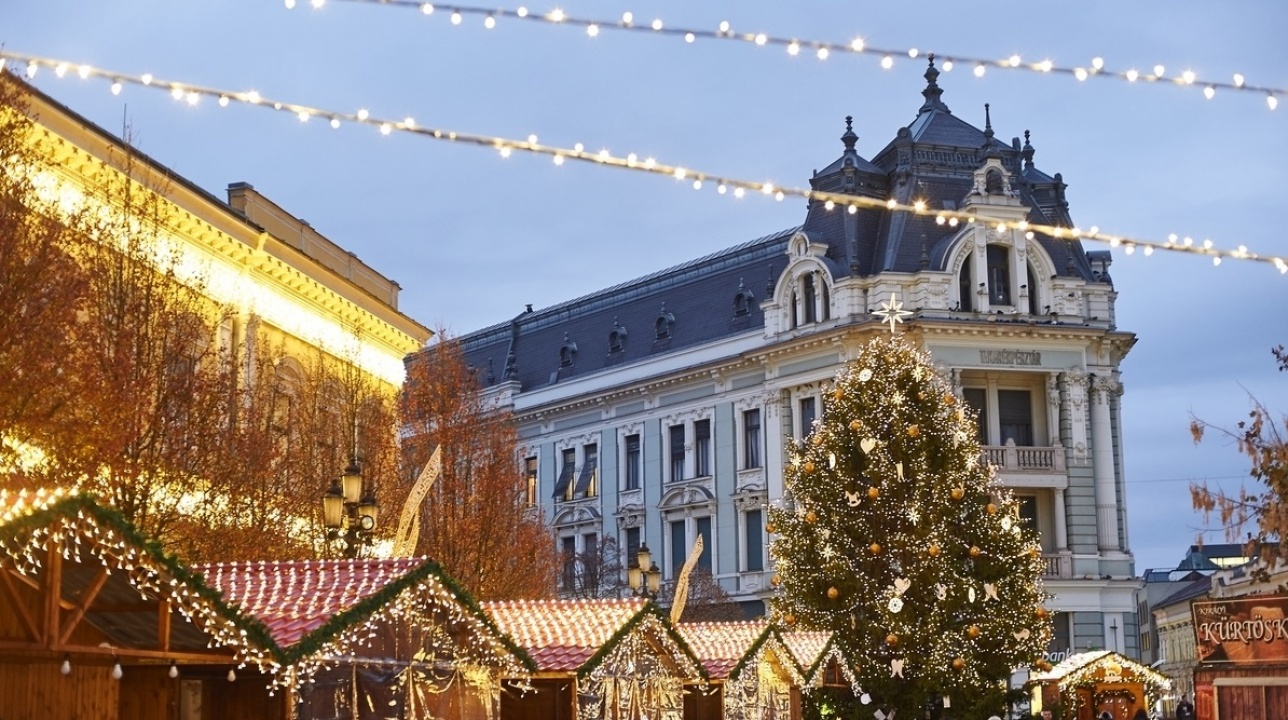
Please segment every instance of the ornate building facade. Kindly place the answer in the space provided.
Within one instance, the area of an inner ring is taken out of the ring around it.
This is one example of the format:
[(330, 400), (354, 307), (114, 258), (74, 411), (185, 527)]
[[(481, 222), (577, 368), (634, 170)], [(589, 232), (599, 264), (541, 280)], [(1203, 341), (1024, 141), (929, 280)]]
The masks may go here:
[[(764, 508), (783, 496), (781, 469), (790, 449), (826, 410), (826, 391), (833, 376), (874, 333), (887, 332), (870, 313), (894, 294), (914, 313), (902, 331), (931, 354), (960, 397), (979, 412), (981, 445), (1002, 482), (1020, 498), (1022, 519), (1040, 529), (1056, 626), (1051, 659), (1093, 647), (1137, 654), (1134, 564), (1127, 535), (1121, 435), (1119, 365), (1136, 338), (1116, 328), (1109, 253), (1029, 232), (1026, 223), (1072, 227), (1061, 177), (1037, 170), (1028, 132), (1008, 144), (995, 139), (986, 106), (984, 131), (962, 120), (945, 106), (932, 59), (916, 118), (870, 160), (861, 155), (848, 117), (841, 156), (809, 179), (815, 190), (926, 205), (925, 215), (810, 202), (803, 224), (589, 295), (463, 336), (464, 348), (490, 394), (515, 412), (528, 447), (524, 455), (532, 504), (542, 506), (565, 553), (587, 553), (609, 537), (630, 556), (645, 543), (670, 582), (699, 536), (705, 545), (699, 561), (752, 615), (763, 611), (772, 575)], [(935, 218), (940, 208), (977, 217), (962, 223)]]

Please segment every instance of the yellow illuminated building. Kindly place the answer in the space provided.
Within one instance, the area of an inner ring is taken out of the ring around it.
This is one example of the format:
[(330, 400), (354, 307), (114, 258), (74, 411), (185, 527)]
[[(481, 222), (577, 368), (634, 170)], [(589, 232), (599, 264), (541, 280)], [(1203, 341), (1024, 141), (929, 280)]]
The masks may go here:
[(311, 347), (350, 363), (391, 390), (402, 385), (404, 356), (423, 346), (433, 333), (398, 309), (399, 286), (244, 182), (228, 186), (226, 201), (202, 189), (35, 89), (17, 80), (24, 87), (45, 165), (37, 170), (37, 187), (68, 209), (93, 202), (91, 189), (113, 174), (122, 179), (121, 158), (131, 157), (129, 179), (136, 189), (159, 197), (164, 226), (157, 236), (178, 277), (196, 280), (212, 301), (233, 311), (213, 340), (249, 364), (249, 351), (259, 338), (281, 343), (288, 355), (303, 356)]

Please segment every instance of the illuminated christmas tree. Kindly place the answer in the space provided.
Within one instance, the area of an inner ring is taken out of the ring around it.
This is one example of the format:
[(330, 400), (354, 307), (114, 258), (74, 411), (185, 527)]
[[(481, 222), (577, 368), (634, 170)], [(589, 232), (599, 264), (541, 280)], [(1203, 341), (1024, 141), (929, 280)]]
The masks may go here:
[(1038, 663), (1052, 633), (1041, 582), (1043, 566), (1036, 532), (1020, 520), (1011, 494), (995, 482), (991, 468), (982, 462), (973, 413), (936, 373), (928, 357), (892, 333), (905, 313), (894, 298), (880, 311), (891, 325), (892, 336), (871, 341), (839, 374), (826, 396), (825, 412), (785, 469), (784, 503), (769, 510), (779, 594), (774, 601), (775, 616), (788, 627), (831, 630), (853, 671), (857, 693), (878, 717), (922, 718), (928, 708), (933, 716), (984, 717), (1000, 709), (1013, 670)]

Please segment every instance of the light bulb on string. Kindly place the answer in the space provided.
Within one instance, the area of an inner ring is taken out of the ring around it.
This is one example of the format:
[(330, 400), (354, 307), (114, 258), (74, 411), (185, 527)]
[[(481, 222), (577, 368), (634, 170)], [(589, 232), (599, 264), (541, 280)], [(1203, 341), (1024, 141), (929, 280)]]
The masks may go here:
[(496, 25), (496, 18), (492, 15), (487, 15), (484, 20), (484, 27), (487, 29), (494, 29)]
[(59, 671), (64, 676), (70, 675), (72, 668), (70, 660), (70, 655), (65, 653)]
[(599, 35), (599, 26), (595, 24), (591, 24), (586, 27), (586, 32), (588, 36), (593, 38)]
[(977, 77), (983, 77), (986, 72), (986, 67), (982, 64), (976, 64), (973, 70), (973, 74)]
[(1278, 105), (1278, 100), (1276, 96), (1272, 94), (1268, 94), (1266, 99), (1267, 105), (1270, 110), (1275, 110)]
[(454, 11), (450, 17), (451, 24), (456, 25), (460, 25), (463, 19), (462, 14), (458, 11)]
[(1129, 69), (1125, 74), (1126, 79), (1130, 82), (1134, 82), (1138, 79), (1139, 75), (1138, 71), (1134, 69)]
[(111, 679), (120, 680), (123, 676), (123, 670), (118, 658), (114, 658), (114, 663), (110, 672)]
[[(573, 150), (562, 148), (536, 146), (536, 134), (531, 135), (528, 142), (498, 137), (419, 127), (409, 118), (399, 122), (375, 120), (364, 110), (360, 110), (356, 119), (378, 127), (382, 135), (389, 135), (395, 129), (437, 139), (444, 139), (495, 148), (503, 146), (620, 167), (672, 175), (677, 167), (660, 165), (650, 157), (641, 166), (633, 153), (624, 158), (614, 158), (605, 152), (587, 156), (583, 147)], [(355, 115), (293, 103), (266, 101), (255, 91), (244, 92), (224, 91), (211, 88), (190, 89), (194, 86), (168, 81), (160, 81), (153, 85), (193, 103), (203, 95), (258, 104), (294, 114), (303, 122), (317, 114), (334, 127), (337, 122)], [(746, 188), (759, 189), (766, 195), (781, 199), (791, 195), (813, 200), (829, 200), (829, 193), (797, 188), (780, 188), (771, 183), (736, 180), (725, 177), (721, 184), (735, 186), (735, 197), (743, 197)], [(879, 206), (898, 212), (925, 212), (915, 204), (903, 205), (894, 200), (880, 201), (867, 198), (846, 197), (841, 201), (856, 212), (858, 207)], [(9, 61), (26, 62), (29, 66), (80, 67), (69, 62), (0, 51), (0, 57)], [(1252, 253), (1235, 253), (1212, 248), (1210, 242), (1205, 254), (1271, 263), (1278, 269), (1280, 259)], [(135, 76), (92, 67), (89, 75), (107, 80), (137, 82), (152, 81), (151, 76)], [(1082, 237), (1078, 230), (1052, 226), (1034, 225), (1038, 231), (1052, 237)], [(1130, 242), (1141, 246), (1192, 252), (1189, 248), (1131, 238)], [(971, 220), (968, 213), (949, 212), (943, 214), (955, 228), (961, 219)], [(1277, 92), (1264, 88), (1256, 88), (1266, 95), (1268, 105), (1273, 109), (1278, 103)], [(721, 176), (686, 168), (685, 173), (693, 179)], [(1204, 83), (1218, 88), (1228, 86), (1215, 83)], [(1093, 231), (1091, 238), (1106, 241)]]
[(179, 677), (179, 671), (176, 664), (174, 660), (171, 660), (167, 674), (169, 678), (173, 679)]
[(882, 59), (880, 64), (882, 68), (888, 70), (892, 68), (894, 64), (893, 57), (889, 55), (885, 55)]

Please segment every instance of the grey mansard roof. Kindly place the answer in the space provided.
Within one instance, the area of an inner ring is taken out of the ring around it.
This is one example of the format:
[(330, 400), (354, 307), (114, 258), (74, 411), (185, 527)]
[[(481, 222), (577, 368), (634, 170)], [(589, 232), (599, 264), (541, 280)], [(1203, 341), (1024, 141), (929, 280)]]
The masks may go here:
[[(467, 360), (477, 371), (484, 386), (515, 379), (525, 392), (620, 364), (630, 364), (764, 327), (760, 303), (773, 294), (773, 283), (787, 264), (786, 250), (789, 239), (799, 230), (828, 247), (824, 261), (835, 280), (891, 272), (945, 271), (957, 229), (935, 223), (935, 217), (867, 208), (854, 214), (811, 200), (802, 226), (746, 242), (692, 261), (546, 308), (525, 311), (511, 320), (460, 337)], [(809, 178), (814, 190), (896, 200), (907, 205), (922, 199), (931, 210), (960, 208), (972, 190), (974, 173), (988, 157), (998, 158), (1011, 174), (1011, 185), (1033, 223), (1072, 227), (1060, 174), (1051, 176), (1035, 168), (1028, 130), (1022, 147), (1018, 138), (1007, 144), (995, 139), (986, 105), (984, 131), (954, 115), (943, 102), (932, 55), (926, 75), (925, 101), (910, 124), (869, 161), (858, 154), (851, 118), (846, 118), (842, 155)], [(1098, 281), (1079, 242), (1035, 237), (1054, 262), (1057, 274)], [(620, 351), (610, 352), (610, 336), (616, 331), (623, 338)], [(659, 320), (669, 329), (669, 338), (657, 338)], [(740, 295), (748, 312), (734, 313)]]

